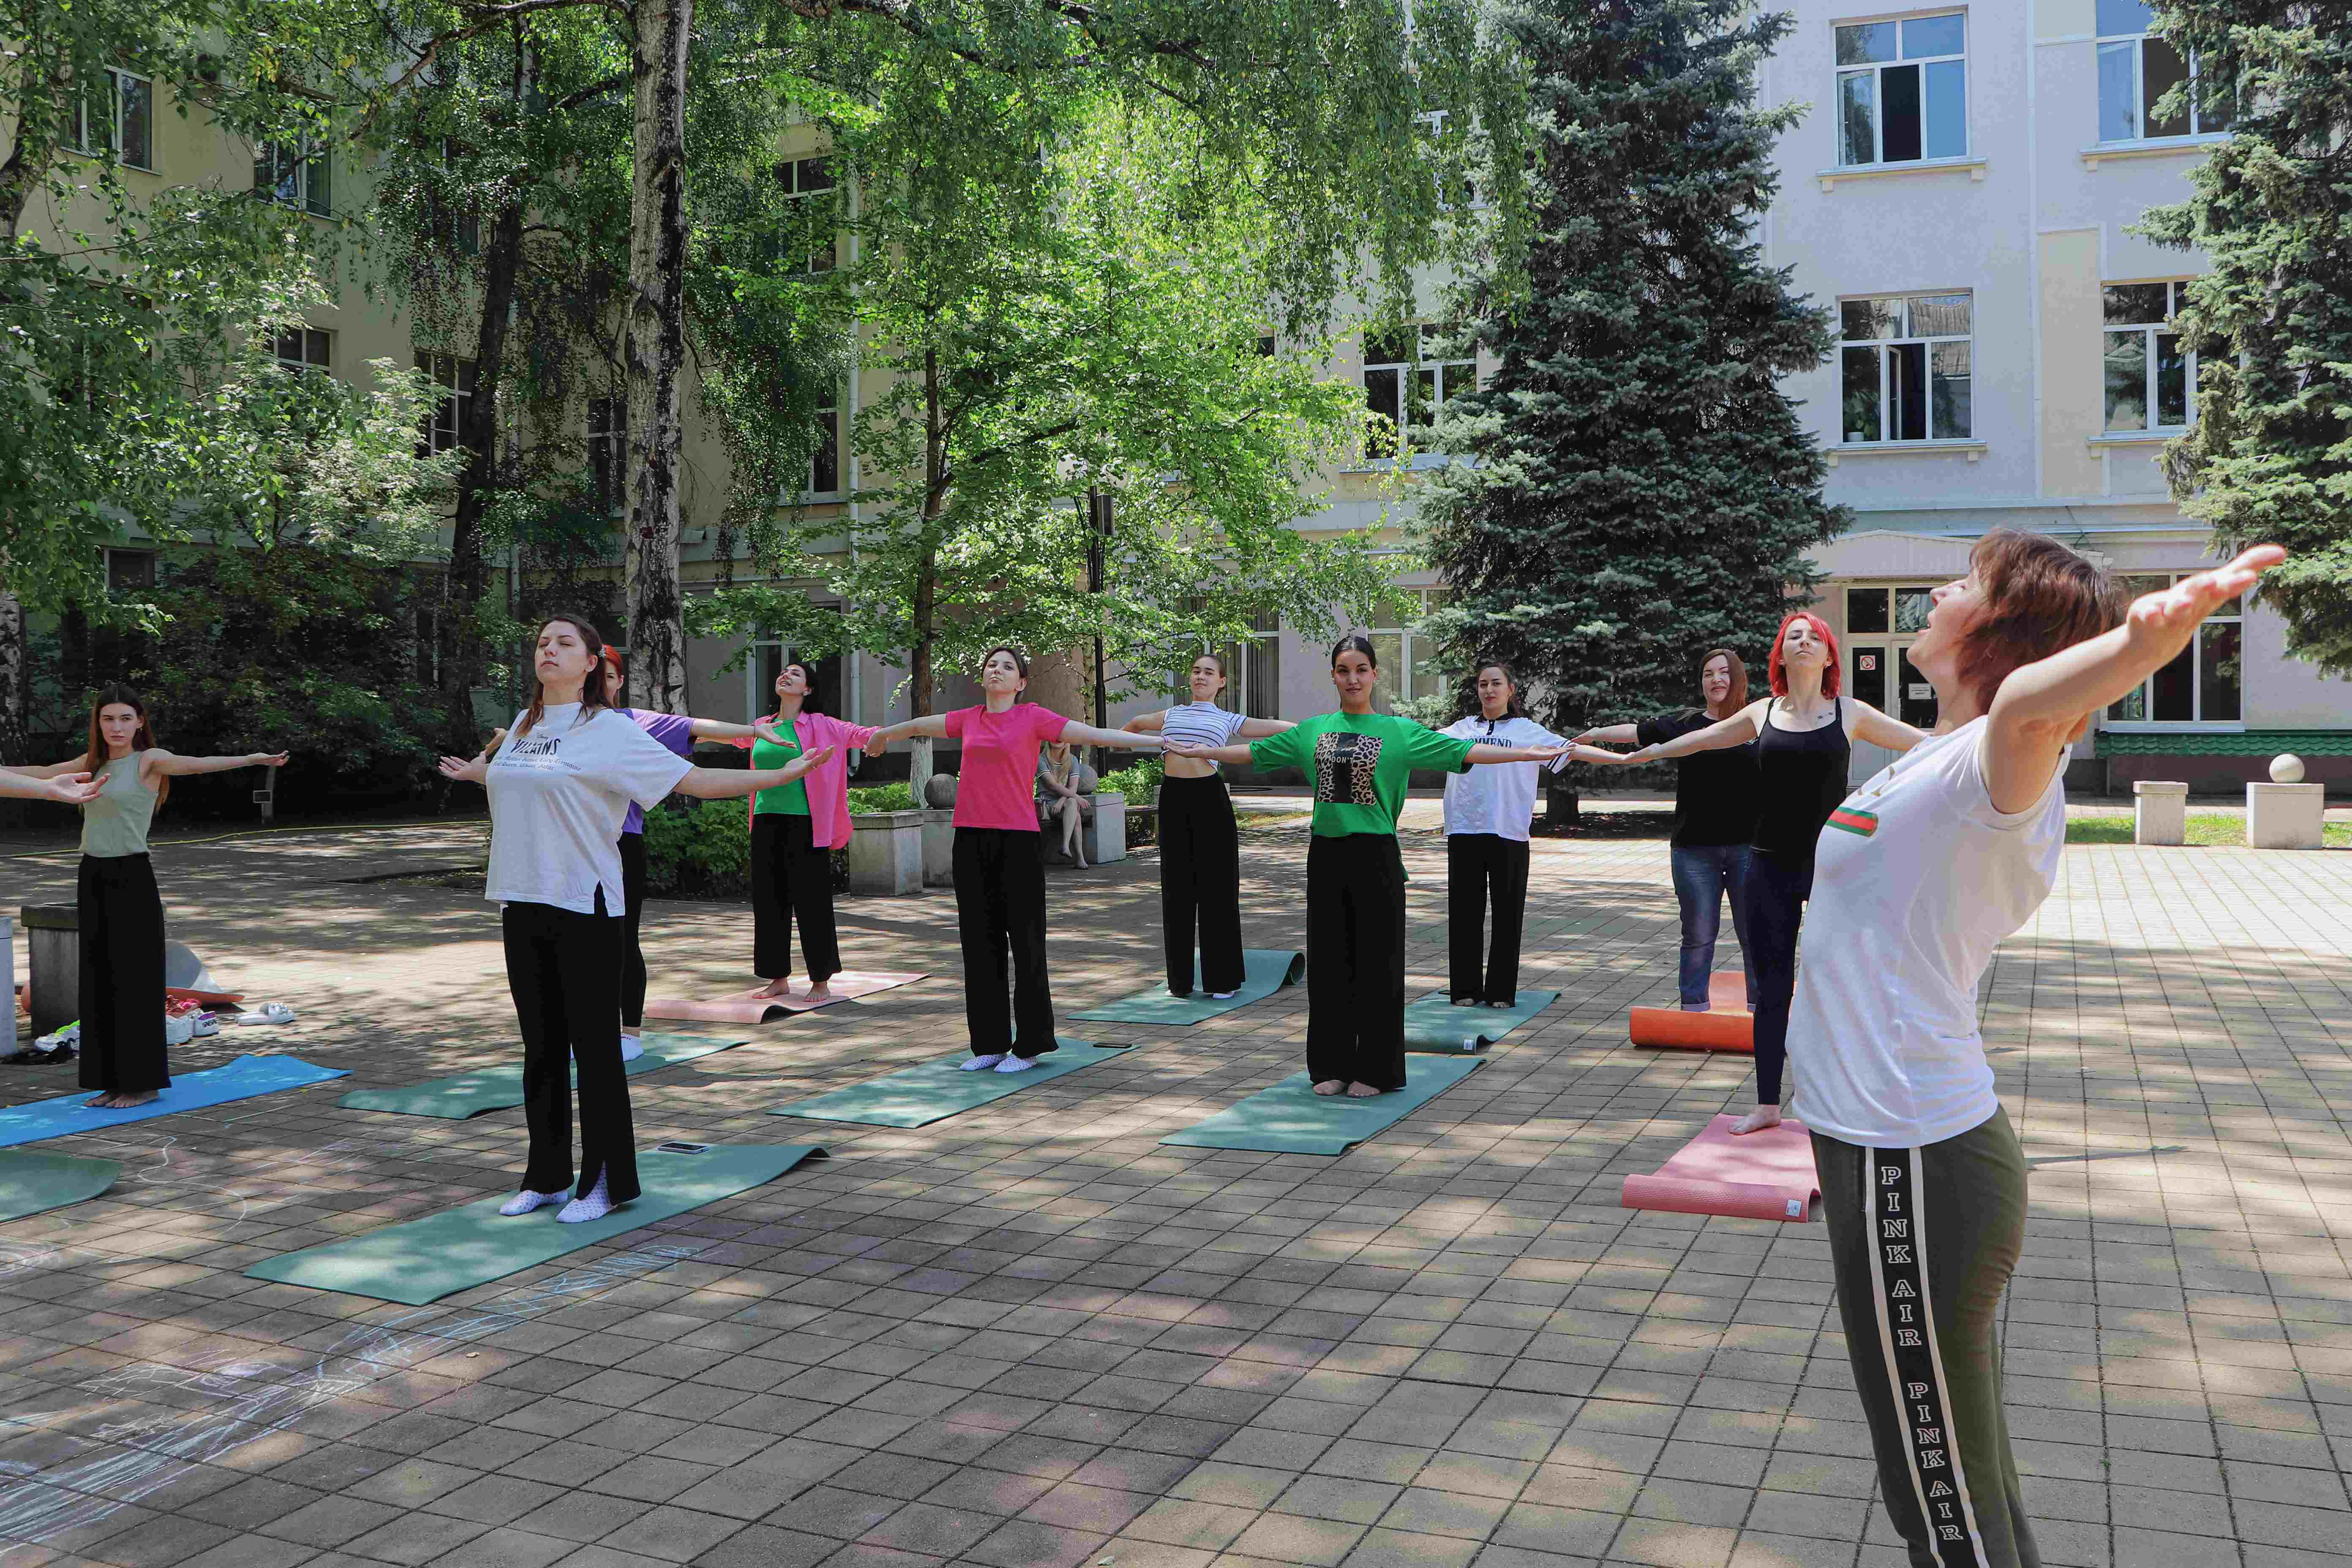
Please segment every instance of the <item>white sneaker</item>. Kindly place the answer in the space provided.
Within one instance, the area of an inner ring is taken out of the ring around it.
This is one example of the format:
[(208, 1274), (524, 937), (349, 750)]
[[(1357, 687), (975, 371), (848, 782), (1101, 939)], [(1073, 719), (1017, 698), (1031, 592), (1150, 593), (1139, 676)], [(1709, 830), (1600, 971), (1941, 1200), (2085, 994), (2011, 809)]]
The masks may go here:
[(204, 1037), (215, 1036), (219, 1033), (220, 1026), (217, 1018), (213, 1013), (201, 1011), (188, 1016), (194, 1037)]
[(78, 1019), (46, 1036), (41, 1037), (35, 1041), (36, 1046), (44, 1050), (54, 1051), (61, 1047), (79, 1048), (80, 1043), (81, 1025)]
[(645, 1053), (640, 1037), (634, 1034), (623, 1034), (620, 1037), (620, 1058), (625, 1062), (635, 1060)]
[(194, 1035), (193, 1020), (186, 1017), (174, 1017), (167, 1015), (164, 1019), (164, 1041), (167, 1046), (184, 1045), (189, 1042)]
[(1008, 1054), (996, 1063), (993, 1070), (1000, 1073), (1015, 1073), (1028, 1070), (1037, 1065), (1036, 1059)]
[(996, 1068), (1008, 1058), (1004, 1053), (975, 1055), (959, 1065), (959, 1070), (974, 1071)]

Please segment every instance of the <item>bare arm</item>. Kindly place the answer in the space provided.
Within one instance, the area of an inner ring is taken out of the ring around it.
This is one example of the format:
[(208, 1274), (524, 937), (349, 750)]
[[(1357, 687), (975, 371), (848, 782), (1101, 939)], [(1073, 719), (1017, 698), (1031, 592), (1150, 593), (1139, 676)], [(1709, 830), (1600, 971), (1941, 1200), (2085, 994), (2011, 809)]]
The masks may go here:
[(284, 766), (288, 760), (288, 752), (194, 757), (184, 756), (156, 748), (142, 753), (147, 772), (168, 776), (183, 776), (226, 771), (254, 765)]
[(1927, 738), (1927, 732), (1888, 715), (1871, 705), (1857, 700), (1850, 703), (1853, 716), (1849, 730), (1849, 739), (1858, 738), (1870, 743), (1900, 752), (1907, 751)]
[(1639, 741), (1637, 726), (1629, 722), (1589, 729), (1575, 736), (1572, 743), (1580, 745), (1621, 744), (1628, 745), (1637, 744)]
[(91, 770), (86, 752), (66, 761), (50, 764), (26, 764), (0, 769), (0, 773), (10, 773), (34, 780), (49, 780), (64, 775), (85, 773)]
[(1097, 745), (1119, 750), (1161, 751), (1165, 742), (1155, 735), (1104, 729), (1072, 721), (1066, 725), (1058, 739), (1066, 743), (1075, 745)]
[(1249, 764), (1253, 761), (1251, 747), (1242, 744), (1229, 744), (1213, 748), (1180, 744), (1169, 744), (1166, 750), (1166, 755), (1192, 758), (1205, 761), (1242, 765)]
[(1243, 739), (1261, 739), (1285, 732), (1296, 727), (1295, 721), (1270, 719), (1246, 718), (1234, 734)]
[(1672, 741), (1639, 750), (1625, 756), (1626, 762), (1644, 762), (1678, 758), (1704, 751), (1724, 749), (1755, 741), (1769, 699), (1752, 703), (1738, 713), (1713, 725), (1689, 732)]
[(898, 739), (912, 737), (946, 738), (945, 715), (933, 714), (913, 718), (877, 729), (864, 747), (870, 755), (880, 755), (890, 742)]
[(1142, 734), (1160, 733), (1164, 728), (1165, 710), (1135, 716), (1120, 727), (1129, 732)]
[(2198, 624), (2221, 605), (2252, 588), (2263, 572), (2285, 560), (2284, 550), (2267, 544), (2246, 551), (2226, 565), (2134, 601), (2122, 626), (2010, 673), (1993, 700), (1983, 749), (1987, 787), (1994, 810), (2008, 814), (2024, 810), (2042, 795), (2065, 751), (2099, 709), (2128, 694), (2185, 648)]
[(102, 787), (102, 782), (91, 782), (88, 772), (60, 772), (47, 768), (29, 769), (0, 769), (0, 796), (79, 805), (96, 797)]
[(1474, 765), (1520, 763), (1548, 763), (1563, 755), (1567, 749), (1559, 746), (1541, 746), (1520, 748), (1477, 743), (1471, 746), (1465, 759), (1467, 763)]
[(740, 798), (791, 783), (830, 759), (835, 748), (828, 744), (809, 752), (779, 768), (761, 770), (689, 768), (674, 787), (676, 793), (701, 799)]
[(469, 782), (479, 784), (487, 783), (487, 763), (484, 755), (478, 754), (470, 760), (446, 755), (439, 760), (438, 770), (443, 776), (456, 781)]
[(690, 721), (690, 734), (696, 739), (731, 741), (764, 740), (772, 744), (790, 744), (763, 719), (749, 724), (739, 724), (693, 718)]

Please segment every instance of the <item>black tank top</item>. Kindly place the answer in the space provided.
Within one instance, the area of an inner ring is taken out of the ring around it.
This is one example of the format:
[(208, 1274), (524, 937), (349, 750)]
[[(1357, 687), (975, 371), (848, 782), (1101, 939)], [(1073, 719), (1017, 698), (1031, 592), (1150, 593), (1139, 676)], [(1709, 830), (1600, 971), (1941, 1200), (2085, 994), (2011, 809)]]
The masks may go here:
[(1793, 731), (1773, 724), (1769, 704), (1756, 746), (1760, 806), (1752, 847), (1795, 859), (1811, 860), (1824, 825), (1846, 795), (1851, 743), (1843, 728), (1842, 696), (1835, 700), (1832, 723), (1808, 731)]

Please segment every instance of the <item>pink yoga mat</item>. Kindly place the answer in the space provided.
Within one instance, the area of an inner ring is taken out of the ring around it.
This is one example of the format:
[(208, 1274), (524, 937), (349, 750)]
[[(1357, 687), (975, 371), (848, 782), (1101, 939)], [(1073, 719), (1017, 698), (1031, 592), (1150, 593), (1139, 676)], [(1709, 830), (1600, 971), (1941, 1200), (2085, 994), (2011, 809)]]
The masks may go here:
[(1739, 1137), (1729, 1131), (1738, 1118), (1728, 1114), (1719, 1116), (1654, 1173), (1625, 1177), (1620, 1202), (1629, 1208), (1787, 1221), (1808, 1221), (1819, 1186), (1809, 1133), (1800, 1121), (1785, 1121), (1773, 1129)]
[(923, 973), (843, 972), (831, 977), (829, 998), (813, 1003), (808, 996), (809, 984), (803, 978), (792, 979), (787, 995), (768, 998), (753, 994), (763, 987), (715, 999), (648, 998), (644, 1008), (646, 1018), (747, 1024), (764, 1023), (777, 1014), (788, 1015), (855, 999), (925, 978)]

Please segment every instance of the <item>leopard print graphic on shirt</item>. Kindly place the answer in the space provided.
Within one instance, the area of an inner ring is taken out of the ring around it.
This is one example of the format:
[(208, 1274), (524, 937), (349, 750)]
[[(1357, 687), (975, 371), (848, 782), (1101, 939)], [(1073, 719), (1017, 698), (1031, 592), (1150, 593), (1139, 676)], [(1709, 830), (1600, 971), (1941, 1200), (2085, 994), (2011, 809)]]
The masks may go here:
[(1319, 735), (1316, 748), (1316, 798), (1317, 803), (1373, 806), (1380, 805), (1374, 785), (1382, 741), (1373, 734), (1333, 731)]

